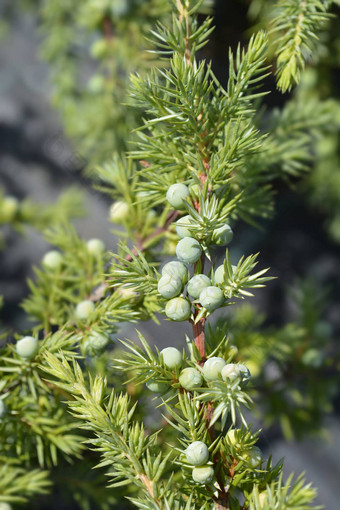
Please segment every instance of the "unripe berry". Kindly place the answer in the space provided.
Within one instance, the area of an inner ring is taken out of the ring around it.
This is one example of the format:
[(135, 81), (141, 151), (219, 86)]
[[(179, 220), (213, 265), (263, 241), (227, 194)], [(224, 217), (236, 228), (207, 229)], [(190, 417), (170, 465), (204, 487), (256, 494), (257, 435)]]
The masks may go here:
[(200, 372), (197, 370), (191, 367), (187, 367), (181, 371), (179, 378), (179, 382), (182, 387), (188, 390), (192, 390), (196, 388), (198, 388), (202, 386), (203, 380)]
[(210, 483), (213, 479), (214, 475), (214, 471), (212, 467), (208, 465), (206, 465), (199, 467), (195, 467), (192, 472), (192, 477), (194, 481), (203, 485)]
[(157, 393), (163, 394), (167, 392), (169, 390), (169, 386), (165, 383), (159, 382), (154, 379), (151, 379), (146, 382), (146, 384), (147, 388), (151, 391)]
[(224, 359), (220, 357), (211, 357), (204, 363), (203, 370), (203, 375), (205, 379), (205, 380), (210, 381), (217, 379), (221, 373), (222, 370), (226, 363)]
[(113, 2), (108, 2), (110, 3), (111, 11), (114, 16), (121, 17), (125, 16), (129, 13), (130, 9), (130, 4), (131, 3), (126, 0), (116, 0)]
[(251, 468), (255, 468), (259, 466), (261, 464), (262, 460), (262, 454), (261, 450), (257, 447), (253, 446), (244, 453), (243, 458), (248, 466)]
[(320, 367), (323, 361), (321, 353), (316, 349), (314, 348), (310, 348), (303, 353), (301, 360), (304, 365), (309, 366), (316, 368)]
[(233, 358), (235, 358), (236, 357), (238, 353), (238, 349), (237, 346), (233, 345), (230, 345), (229, 348), (228, 355)]
[(5, 502), (0, 502), (0, 510), (12, 510), (12, 506), (9, 504)]
[(63, 257), (61, 253), (55, 250), (51, 250), (45, 254), (42, 260), (42, 264), (46, 269), (53, 270), (59, 270), (63, 263)]
[(19, 207), (19, 202), (15, 197), (11, 196), (6, 196), (3, 200), (1, 205), (0, 212), (0, 217), (2, 222), (7, 223), (13, 221), (18, 211)]
[(104, 252), (106, 248), (105, 244), (102, 240), (94, 238), (87, 241), (87, 248), (89, 252), (90, 253), (95, 256), (99, 256)]
[(81, 302), (76, 306), (76, 308), (75, 313), (77, 318), (80, 320), (87, 320), (93, 312), (95, 308), (95, 306), (93, 302), (89, 300), (85, 300)]
[(90, 49), (90, 53), (93, 58), (99, 59), (103, 58), (106, 54), (108, 49), (108, 45), (106, 39), (102, 38), (95, 41), (92, 45)]
[(90, 340), (86, 340), (84, 343), (84, 350), (86, 355), (92, 357), (96, 356), (97, 353), (94, 350), (91, 345), (91, 344)]
[(129, 212), (130, 210), (129, 206), (126, 202), (122, 201), (117, 201), (111, 205), (110, 210), (110, 219), (112, 222), (119, 223), (123, 222), (129, 216)]
[(192, 235), (190, 231), (187, 226), (191, 224), (191, 219), (190, 215), (186, 215), (178, 220), (176, 223), (176, 229), (177, 235), (181, 238), (188, 237), (192, 237)]
[(227, 439), (230, 444), (234, 446), (237, 444), (236, 433), (236, 429), (231, 429), (227, 432), (226, 437)]
[(170, 369), (174, 369), (181, 366), (182, 362), (182, 356), (181, 352), (177, 349), (173, 347), (168, 347), (161, 350), (160, 354), (163, 359), (165, 365)]
[(209, 286), (204, 288), (200, 294), (199, 299), (201, 305), (209, 311), (213, 311), (219, 307), (224, 303), (225, 299), (223, 292), (219, 287), (213, 286)]
[(209, 277), (203, 274), (199, 274), (192, 277), (189, 281), (187, 286), (187, 290), (190, 296), (195, 299), (198, 299), (203, 289), (211, 285), (211, 281), (210, 281)]
[(242, 376), (241, 375), (238, 364), (230, 363), (226, 365), (222, 368), (221, 374), (222, 378), (224, 381), (228, 380), (232, 381)]
[(188, 276), (188, 270), (186, 266), (181, 262), (177, 261), (171, 261), (164, 265), (162, 272), (161, 270), (162, 275), (169, 274), (173, 276), (178, 277), (183, 283), (183, 284), (187, 282)]
[(247, 383), (249, 380), (251, 376), (249, 369), (243, 364), (228, 363), (222, 370), (221, 374), (224, 381), (229, 380), (233, 381), (234, 380), (238, 378), (240, 378), (243, 383)]
[(220, 246), (224, 246), (230, 243), (233, 237), (233, 232), (229, 225), (225, 223), (225, 225), (213, 231), (212, 239), (213, 243)]
[(215, 284), (222, 284), (224, 280), (224, 276), (225, 272), (224, 268), (224, 264), (221, 264), (221, 265), (217, 267), (214, 273), (214, 280)]
[[(250, 379), (250, 377), (255, 377), (259, 376), (262, 370), (262, 364), (260, 360), (257, 360), (247, 359), (247, 364), (246, 369), (247, 367), (248, 375), (248, 379)], [(247, 382), (245, 377), (247, 374), (245, 373), (244, 372), (243, 377), (244, 381)]]
[(181, 239), (177, 245), (176, 252), (177, 257), (181, 262), (185, 263), (192, 264), (196, 262), (200, 259), (202, 253), (202, 249), (199, 243), (196, 239), (189, 237), (185, 237)]
[(189, 463), (195, 466), (201, 466), (204, 464), (206, 464), (209, 458), (209, 452), (208, 448), (206, 444), (200, 441), (196, 441), (191, 443), (185, 451), (185, 453), (188, 463)]
[(164, 274), (160, 279), (158, 283), (158, 291), (163, 297), (168, 299), (177, 296), (181, 293), (183, 286), (182, 282), (180, 278), (169, 274)]
[(7, 408), (5, 404), (1, 398), (0, 401), (0, 422), (2, 418), (4, 418), (7, 413)]
[(109, 342), (109, 337), (106, 335), (98, 332), (94, 332), (89, 338), (94, 349), (97, 350), (101, 350), (107, 346)]
[[(214, 275), (214, 280), (215, 284), (219, 285), (223, 283), (224, 279), (225, 272), (224, 269), (224, 264), (222, 264), (216, 268)], [(234, 270), (235, 272), (237, 266), (233, 265), (231, 266), (234, 273)]]
[(175, 208), (173, 209), (183, 209), (186, 199), (189, 195), (189, 190), (187, 186), (181, 183), (177, 183), (170, 186), (166, 194), (166, 197), (169, 203)]
[(195, 183), (190, 186), (190, 190), (191, 194), (198, 198), (201, 196), (201, 191), (202, 193), (201, 186), (199, 184)]
[(104, 77), (98, 74), (94, 74), (89, 80), (87, 86), (88, 90), (93, 94), (98, 94), (96, 93), (102, 92), (105, 86), (105, 81)]
[(97, 332), (93, 332), (88, 338), (88, 339), (85, 344), (85, 352), (90, 356), (94, 356), (101, 353), (109, 343), (109, 337), (101, 333)]
[(38, 341), (37, 339), (30, 336), (26, 336), (17, 342), (16, 347), (16, 351), (19, 356), (26, 359), (30, 359), (34, 358), (38, 351), (39, 346)]
[(186, 320), (190, 317), (191, 313), (191, 307), (190, 302), (186, 299), (180, 297), (174, 298), (168, 301), (165, 308), (165, 313), (167, 317), (174, 321), (182, 321)]

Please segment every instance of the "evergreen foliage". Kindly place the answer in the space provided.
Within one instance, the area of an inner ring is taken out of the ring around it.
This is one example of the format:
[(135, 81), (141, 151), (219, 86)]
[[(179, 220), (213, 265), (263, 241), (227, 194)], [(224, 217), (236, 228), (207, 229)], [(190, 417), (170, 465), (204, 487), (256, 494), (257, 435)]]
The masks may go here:
[[(0, 188), (0, 225), (2, 229), (9, 226), (22, 234), (27, 226), (32, 226), (37, 229), (43, 231), (52, 225), (57, 225), (72, 218), (84, 216), (83, 197), (78, 189), (71, 189), (64, 193), (54, 205), (38, 205), (27, 199), (20, 201), (15, 197), (7, 195)], [(0, 248), (5, 243), (5, 237), (0, 230)]]
[[(296, 155), (293, 159), (300, 169), (313, 169), (300, 188), (311, 205), (318, 208), (325, 216), (325, 226), (330, 236), (338, 242), (340, 238), (339, 182), (340, 168), (338, 135), (339, 131), (339, 94), (335, 75), (339, 69), (339, 2), (318, 2), (282, 1), (274, 3), (267, 0), (253, 0), (249, 6), (249, 17), (257, 29), (258, 25), (271, 26), (270, 37), (270, 45), (273, 59), (277, 59), (277, 74), (282, 91), (291, 90), (295, 84), (300, 82), (300, 87), (292, 91), (292, 96), (283, 106), (282, 119), (286, 118), (288, 122), (286, 126), (292, 132), (292, 138), (287, 139), (282, 131), (283, 138), (276, 150), (285, 166), (290, 163), (292, 151), (297, 150)], [(274, 112), (276, 121), (281, 118), (281, 114)], [(302, 39), (296, 31), (303, 32)], [(299, 130), (295, 139), (295, 127)]]
[[(140, 123), (140, 114), (134, 107), (127, 111), (124, 105), (127, 100), (127, 87), (130, 73), (138, 71), (144, 73), (158, 63), (151, 51), (154, 46), (146, 41), (153, 25), (159, 20), (169, 18), (171, 11), (171, 3), (165, 0), (85, 0), (81, 2), (74, 0), (63, 1), (55, 0), (22, 0), (19, 5), (38, 13), (38, 34), (42, 39), (41, 56), (50, 66), (50, 78), (53, 85), (52, 101), (62, 117), (66, 133), (74, 143), (74, 147), (82, 161), (86, 161), (90, 172), (94, 164), (105, 162), (111, 155), (113, 151), (124, 152), (128, 147), (131, 130)], [(208, 11), (212, 0), (205, 0), (200, 12)], [(6, 10), (15, 11), (15, 6), (9, 5)]]
[[(102, 164), (110, 158), (113, 150), (125, 151), (131, 138), (131, 129), (140, 125), (140, 113), (133, 104), (127, 111), (124, 105), (128, 100), (127, 88), (130, 73), (138, 72), (143, 73), (159, 64), (156, 53), (162, 40), (156, 35), (156, 48), (148, 35), (157, 19), (167, 23), (171, 14), (170, 3), (163, 0), (138, 0), (115, 1), (113, 7), (109, 2), (88, 0), (79, 3), (73, 0), (67, 2), (22, 0), (21, 5), (39, 11), (39, 33), (42, 37), (42, 55), (50, 65), (54, 89), (53, 102), (62, 115), (66, 132), (73, 140), (76, 153), (91, 172), (95, 163)], [(293, 112), (299, 126), (300, 136), (293, 140), (286, 136), (274, 148), (275, 164), (292, 165), (291, 170), (314, 168), (308, 183), (307, 198), (327, 215), (326, 225), (331, 236), (336, 240), (340, 238), (338, 182), (339, 152), (336, 134), (338, 130), (338, 101), (325, 101), (330, 93), (338, 98), (334, 79), (325, 69), (339, 68), (338, 1), (315, 1), (285, 0), (274, 2), (267, 0), (248, 1), (250, 22), (256, 21), (255, 30), (260, 26), (269, 29), (270, 51), (280, 90), (287, 91), (302, 80), (309, 90), (304, 92), (300, 88), (299, 97), (292, 110), (287, 103), (289, 119)], [(318, 119), (317, 111), (322, 109), (328, 116), (318, 129), (318, 144), (315, 143), (315, 132), (309, 122), (309, 115)], [(212, 12), (213, 4), (210, 0), (202, 4), (200, 12)], [(4, 11), (15, 11), (15, 5), (5, 4)], [(302, 118), (297, 118), (295, 108), (298, 104)], [(311, 146), (316, 157), (310, 159)]]
[[(80, 14), (70, 3), (43, 2), (46, 27), (57, 22), (58, 33), (49, 54), (60, 59), (60, 66), (68, 65), (69, 46), (74, 37), (65, 21), (68, 17), (106, 32), (94, 46), (110, 68), (109, 45), (119, 54), (119, 38), (112, 40), (111, 16), (123, 31), (131, 12), (141, 17), (141, 27), (135, 27), (138, 48), (150, 12), (158, 21), (148, 42), (157, 54), (157, 65), (145, 73), (142, 65), (132, 77), (129, 98), (134, 112), (115, 141), (104, 138), (96, 156), (101, 161), (107, 145), (124, 150), (128, 131), (143, 117), (140, 127), (136, 129), (133, 148), (126, 156), (117, 154), (93, 170), (96, 187), (116, 200), (109, 211), (121, 240), (116, 253), (108, 252), (99, 240), (84, 241), (62, 216), (61, 223), (44, 234), (57, 251), (43, 260), (22, 307), (34, 321), (34, 329), (7, 336), (1, 352), (0, 378), (0, 458), (5, 467), (0, 467), (0, 503), (25, 503), (29, 497), (48, 490), (47, 472), (67, 462), (100, 468), (76, 502), (85, 509), (95, 500), (99, 508), (111, 508), (125, 496), (133, 506), (142, 509), (294, 510), (313, 508), (316, 492), (301, 476), (283, 483), (282, 461), (276, 464), (256, 446), (261, 435), (248, 424), (253, 411), (268, 425), (278, 418), (286, 436), (300, 435), (304, 426), (321, 424), (321, 409), (329, 409), (335, 378), (331, 377), (320, 388), (319, 379), (329, 361), (320, 359), (320, 339), (327, 340), (327, 331), (318, 332), (320, 303), (307, 299), (313, 294), (307, 284), (300, 300), (301, 317), (282, 331), (261, 331), (257, 314), (249, 306), (233, 307), (272, 279), (265, 268), (255, 269), (260, 255), (245, 254), (235, 261), (226, 248), (222, 269), (216, 277), (219, 246), (237, 241), (237, 219), (253, 223), (271, 214), (273, 207), (272, 181), (278, 177), (298, 177), (308, 165), (314, 133), (330, 112), (321, 101), (310, 113), (296, 106), (297, 95), (279, 112), (270, 113), (265, 123), (257, 113), (265, 95), (262, 85), (271, 70), (268, 63), (268, 35), (264, 29), (251, 36), (247, 48), (229, 52), (229, 74), (226, 88), (217, 80), (210, 63), (200, 60), (200, 50), (206, 45), (214, 24), (211, 17), (197, 22), (204, 0), (175, 0), (170, 17), (162, 1), (122, 3), (84, 2)], [(324, 3), (278, 2), (281, 15), (287, 9), (303, 8), (303, 18), (299, 14), (290, 17), (291, 26), (276, 25), (285, 32), (278, 40), (287, 50), (279, 53), (279, 88), (286, 90), (297, 80), (315, 32), (326, 17)], [(138, 341), (125, 338), (115, 350), (106, 349), (124, 324), (163, 317), (190, 323), (193, 331), (179, 350), (157, 349), (140, 332)], [(66, 75), (56, 66), (65, 105), (75, 112), (73, 71)], [(204, 275), (210, 282), (193, 296), (187, 285), (196, 275)], [(269, 360), (275, 363), (280, 373), (274, 381), (268, 378), (264, 367)], [(115, 60), (108, 95), (120, 78), (119, 60)], [(16, 347), (25, 335), (34, 340), (31, 353)], [(230, 312), (220, 326), (211, 320), (217, 309)], [(113, 134), (116, 118), (96, 132)], [(152, 393), (164, 420), (146, 418), (156, 415)], [(180, 218), (188, 235), (180, 236), (176, 230)], [(110, 490), (102, 489), (103, 473), (108, 477)], [(91, 134), (89, 152), (96, 144), (96, 136)], [(135, 62), (127, 62), (128, 69), (136, 70)], [(113, 101), (122, 102), (121, 89)], [(37, 225), (46, 225), (38, 213)], [(126, 376), (127, 384), (122, 387), (121, 376)]]
[(278, 86), (283, 92), (291, 89), (293, 85), (300, 81), (301, 71), (305, 65), (305, 61), (310, 58), (315, 47), (315, 40), (319, 31), (328, 17), (327, 11), (330, 7), (332, 2), (315, 0), (310, 1), (290, 0), (282, 0), (277, 3), (277, 11), (273, 23), (275, 31), (279, 32), (280, 37), (276, 38), (276, 47)]
[[(8, 464), (6, 462), (1, 465), (0, 470), (1, 477), (0, 482), (0, 503), (27, 503), (28, 499), (37, 494), (41, 494), (46, 493), (50, 485), (50, 483), (47, 478), (48, 472), (36, 469), (34, 470), (26, 470), (20, 467), (17, 467), (15, 462)], [(3, 510), (8, 510), (5, 506)]]

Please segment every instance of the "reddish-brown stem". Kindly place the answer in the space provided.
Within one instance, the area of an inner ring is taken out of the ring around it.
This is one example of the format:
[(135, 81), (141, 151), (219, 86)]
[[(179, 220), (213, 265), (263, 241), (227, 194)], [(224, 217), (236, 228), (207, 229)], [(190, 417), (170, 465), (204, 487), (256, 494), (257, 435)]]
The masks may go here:
[(194, 341), (200, 355), (201, 359), (200, 364), (203, 364), (206, 358), (205, 347), (205, 334), (204, 330), (206, 318), (202, 318), (195, 324), (193, 321), (193, 329)]
[[(167, 219), (164, 225), (156, 229), (148, 236), (141, 240), (137, 242), (137, 247), (132, 250), (132, 255), (137, 255), (138, 253), (137, 249), (140, 251), (144, 251), (147, 244), (155, 238), (162, 233), (167, 231), (171, 223), (176, 220), (179, 214), (178, 210), (173, 212), (169, 214)], [(132, 257), (128, 254), (126, 258), (127, 261), (131, 261)]]
[[(194, 341), (197, 348), (201, 357), (200, 364), (203, 365), (206, 359), (205, 344), (205, 326), (206, 318), (201, 318), (196, 324), (194, 319), (193, 323), (193, 329)], [(198, 264), (200, 264), (200, 269), (198, 270), (202, 273), (204, 272), (205, 256), (203, 252), (200, 260), (196, 262), (195, 267), (195, 271)], [(195, 313), (195, 320), (198, 313), (199, 313), (199, 308)], [(197, 208), (195, 203), (195, 208), (199, 213), (199, 204)]]
[[(177, 219), (179, 212), (177, 211), (172, 211), (168, 216), (163, 226), (156, 229), (148, 236), (142, 240), (138, 240), (137, 247), (131, 250), (132, 255), (138, 255), (138, 250), (142, 253), (145, 249), (145, 245), (151, 241), (163, 232), (167, 231), (171, 223)], [(103, 297), (109, 285), (106, 281), (97, 286), (93, 291), (89, 297), (90, 300), (95, 302), (100, 301)], [(132, 256), (127, 254), (126, 259), (128, 261), (132, 261)]]
[(229, 468), (229, 475), (232, 479), (235, 475), (235, 467), (237, 466), (238, 462), (236, 459), (233, 459), (231, 464)]

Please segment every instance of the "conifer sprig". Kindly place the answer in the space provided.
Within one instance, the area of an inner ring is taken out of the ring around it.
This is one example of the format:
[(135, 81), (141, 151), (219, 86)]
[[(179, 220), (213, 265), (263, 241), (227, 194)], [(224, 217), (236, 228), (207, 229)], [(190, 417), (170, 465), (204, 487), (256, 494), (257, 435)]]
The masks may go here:
[(311, 0), (281, 0), (277, 2), (275, 16), (272, 31), (277, 33), (275, 42), (277, 61), (277, 68), (278, 88), (283, 92), (290, 91), (294, 84), (299, 83), (302, 69), (303, 71), (306, 61), (310, 59), (317, 40), (319, 32), (329, 17), (327, 11), (332, 3), (331, 1)]
[(241, 298), (253, 296), (253, 294), (245, 289), (262, 288), (266, 282), (272, 280), (274, 277), (262, 276), (267, 273), (268, 269), (264, 269), (254, 274), (250, 274), (257, 265), (257, 261), (256, 261), (258, 254), (247, 257), (246, 258), (242, 257), (236, 266), (232, 266), (228, 250), (227, 249), (224, 265), (225, 270), (224, 275), (224, 279), (221, 285), (227, 298), (232, 298), (234, 297)]
[(157, 285), (157, 281), (155, 269), (149, 263), (141, 251), (136, 248), (132, 251), (126, 246), (120, 245), (124, 255), (125, 256), (113, 255), (117, 262), (113, 264), (112, 269), (110, 274), (112, 279), (112, 286), (120, 288), (123, 287), (129, 289), (133, 288), (137, 291), (150, 293), (155, 291)]
[[(38, 494), (45, 494), (49, 491), (51, 483), (48, 479), (48, 472), (46, 471), (35, 469), (35, 470), (18, 467), (14, 464), (6, 464), (6, 460), (5, 463), (0, 466), (0, 503), (18, 503), (20, 504), (27, 503), (29, 499)], [(0, 461), (2, 460), (0, 455)]]
[[(41, 467), (57, 465), (60, 454), (69, 460), (73, 456), (80, 457), (83, 448), (81, 436), (75, 432), (79, 424), (69, 419), (64, 407), (60, 405), (61, 396), (60, 391), (56, 386), (49, 386), (43, 378), (39, 365), (44, 352), (58, 353), (62, 350), (66, 359), (72, 359), (75, 355), (75, 347), (79, 341), (79, 337), (64, 331), (58, 331), (53, 335), (47, 335), (40, 345), (35, 360), (31, 361), (23, 358), (12, 348), (8, 347), (1, 357), (1, 364), (0, 368), (1, 380), (0, 390), (7, 410), (5, 420), (0, 419), (0, 432), (5, 438), (0, 447), (0, 455), (10, 453), (12, 446), (9, 437), (16, 436), (16, 451), (18, 456), (24, 458), (28, 456), (35, 457)], [(33, 446), (35, 453), (31, 452)]]
[[(48, 373), (58, 379), (58, 385), (74, 395), (74, 400), (68, 403), (72, 413), (77, 419), (83, 421), (83, 428), (91, 431), (95, 437), (89, 439), (95, 449), (101, 453), (102, 459), (98, 467), (110, 467), (109, 475), (111, 479), (111, 488), (134, 483), (144, 495), (144, 502), (158, 509), (162, 508), (161, 500), (164, 496), (171, 481), (161, 481), (169, 455), (155, 454), (155, 446), (158, 434), (146, 435), (143, 425), (132, 421), (135, 407), (131, 406), (127, 395), (115, 395), (112, 391), (109, 399), (105, 399), (106, 380), (98, 376), (94, 379), (90, 379), (90, 389), (87, 389), (82, 370), (77, 363), (69, 364), (64, 358), (60, 361), (52, 355), (46, 353), (46, 363), (49, 368)], [(143, 508), (136, 499), (136, 506)]]
[[(250, 510), (257, 510), (259, 507), (262, 510), (271, 510), (274, 508), (278, 510), (306, 510), (310, 508), (310, 504), (315, 497), (316, 493), (314, 488), (310, 484), (306, 484), (303, 474), (301, 475), (295, 480), (293, 480), (293, 475), (290, 475), (284, 484), (281, 474), (278, 482), (273, 482), (267, 486), (265, 491), (260, 494), (258, 488), (254, 488), (250, 505)], [(313, 510), (321, 510), (323, 506), (314, 506)]]
[[(20, 200), (13, 196), (6, 195), (2, 189), (0, 189), (0, 227), (2, 231), (3, 226), (10, 226), (18, 232), (23, 233), (28, 226), (33, 227), (42, 232), (54, 225), (56, 226), (71, 219), (84, 216), (83, 194), (76, 188), (71, 188), (62, 194), (54, 204), (37, 204), (28, 199)], [(3, 236), (0, 230), (0, 238), (1, 244)]]

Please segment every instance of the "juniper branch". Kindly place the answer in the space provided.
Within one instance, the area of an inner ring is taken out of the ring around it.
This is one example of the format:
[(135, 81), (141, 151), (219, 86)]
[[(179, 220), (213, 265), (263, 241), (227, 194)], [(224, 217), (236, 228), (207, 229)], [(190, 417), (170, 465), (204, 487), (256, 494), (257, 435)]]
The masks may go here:
[(329, 17), (327, 12), (332, 2), (328, 1), (312, 0), (281, 0), (277, 2), (275, 16), (272, 31), (277, 37), (275, 41), (276, 54), (277, 58), (277, 68), (278, 88), (283, 92), (289, 91), (296, 84), (300, 81), (301, 72), (305, 66), (306, 60), (310, 59), (318, 38), (318, 34)]

